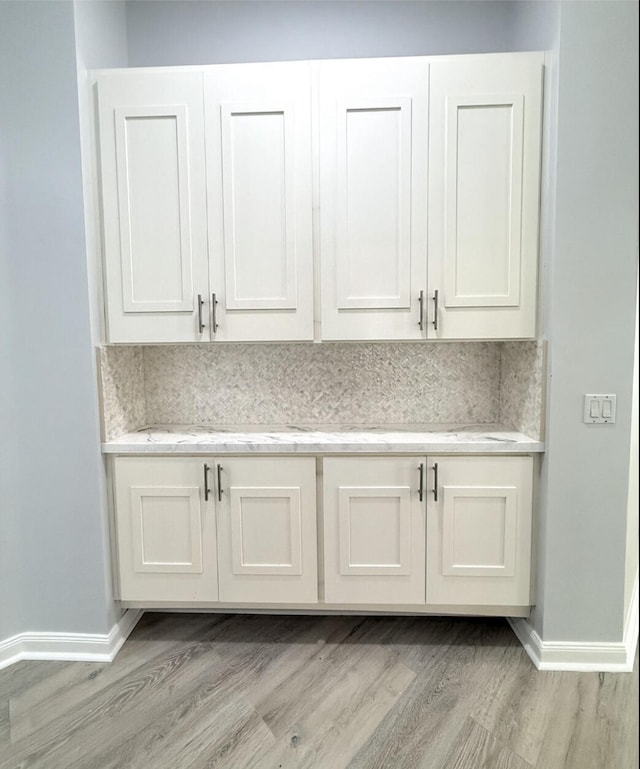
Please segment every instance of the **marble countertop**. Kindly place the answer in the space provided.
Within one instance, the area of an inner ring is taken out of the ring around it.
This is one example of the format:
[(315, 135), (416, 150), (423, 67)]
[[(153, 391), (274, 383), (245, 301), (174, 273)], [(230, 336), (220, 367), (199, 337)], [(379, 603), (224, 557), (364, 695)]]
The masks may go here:
[(397, 425), (380, 427), (359, 425), (293, 426), (156, 426), (143, 428), (102, 444), (104, 454), (165, 454), (169, 453), (200, 454), (223, 453), (244, 454), (248, 453), (287, 454), (374, 453), (539, 453), (544, 451), (544, 443), (500, 425)]

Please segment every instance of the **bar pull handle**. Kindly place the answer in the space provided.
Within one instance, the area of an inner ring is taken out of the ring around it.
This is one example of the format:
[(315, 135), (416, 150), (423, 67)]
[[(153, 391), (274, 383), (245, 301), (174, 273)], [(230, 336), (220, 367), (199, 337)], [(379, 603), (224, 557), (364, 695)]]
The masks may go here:
[(438, 331), (438, 308), (439, 292), (437, 288), (434, 292), (433, 300), (434, 304), (434, 319), (432, 322), (434, 330)]
[(434, 479), (434, 484), (433, 491), (434, 501), (437, 502), (438, 500), (438, 463), (433, 463)]
[(424, 471), (425, 467), (423, 462), (419, 466), (419, 487), (418, 491), (419, 501), (422, 502), (423, 500), (424, 478)]
[(210, 491), (208, 483), (208, 477), (209, 467), (205, 462), (204, 467), (204, 498), (207, 502), (209, 498)]
[(221, 473), (223, 468), (219, 463), (217, 466), (217, 483), (218, 501), (221, 502), (222, 498), (223, 491), (222, 486)]
[(418, 324), (421, 331), (424, 329), (424, 292), (422, 289), (419, 293), (419, 322)]
[(197, 294), (198, 312), (198, 325), (199, 333), (203, 332), (205, 328), (205, 325), (203, 321), (203, 308), (204, 302), (201, 294)]
[(218, 302), (216, 297), (216, 293), (212, 293), (212, 330), (215, 335), (219, 326), (217, 322), (217, 315), (216, 310)]

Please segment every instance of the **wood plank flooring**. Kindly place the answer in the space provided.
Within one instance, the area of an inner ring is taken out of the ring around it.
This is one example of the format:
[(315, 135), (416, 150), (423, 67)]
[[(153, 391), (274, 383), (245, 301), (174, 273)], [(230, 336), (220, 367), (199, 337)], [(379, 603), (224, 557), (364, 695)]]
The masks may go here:
[(590, 674), (536, 672), (505, 620), (419, 617), (330, 617), (146, 613), (112, 664), (23, 662), (0, 672), (0, 769), (636, 769), (638, 765), (638, 659), (633, 674)]

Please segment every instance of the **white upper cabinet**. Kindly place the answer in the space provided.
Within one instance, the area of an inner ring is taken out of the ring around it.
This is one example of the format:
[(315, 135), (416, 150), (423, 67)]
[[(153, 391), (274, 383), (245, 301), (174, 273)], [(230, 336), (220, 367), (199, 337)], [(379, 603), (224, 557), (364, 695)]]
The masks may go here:
[(107, 339), (112, 342), (190, 342), (209, 338), (199, 321), (198, 293), (207, 298), (208, 274), (203, 103), (202, 98), (202, 74), (197, 72), (150, 72), (118, 71), (100, 74), (98, 85), (101, 181), (102, 190)]
[(535, 337), (537, 285), (537, 269), (542, 88), (542, 54), (518, 53), (433, 59), (430, 74), (429, 169), (428, 330), (431, 339)]
[(216, 340), (312, 340), (313, 333), (311, 94), (309, 64), (303, 62), (214, 67), (205, 72), (207, 176), (211, 270), (210, 302), (212, 338)]
[(311, 86), (308, 63), (212, 67), (204, 71), (158, 71), (101, 73), (98, 78), (101, 171), (105, 244), (105, 272), (108, 342), (155, 342), (309, 340), (313, 338)]
[(330, 340), (508, 339), (535, 337), (542, 96), (542, 53), (502, 54), (223, 65), (203, 68), (105, 71), (97, 74), (103, 216), (107, 338), (108, 342), (289, 341), (314, 339), (314, 322), (321, 322), (315, 337)]
[(420, 292), (426, 290), (426, 256), (428, 65), (425, 59), (382, 59), (320, 62), (319, 71), (320, 237), (322, 309), (321, 313), (323, 339), (425, 339)]

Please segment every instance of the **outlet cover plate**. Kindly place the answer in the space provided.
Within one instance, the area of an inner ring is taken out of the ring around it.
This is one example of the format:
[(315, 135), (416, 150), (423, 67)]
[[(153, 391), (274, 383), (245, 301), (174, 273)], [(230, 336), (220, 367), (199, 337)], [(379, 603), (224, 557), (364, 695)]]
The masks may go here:
[(583, 419), (585, 424), (610, 424), (615, 423), (616, 415), (616, 394), (585, 394), (584, 399), (584, 412)]

